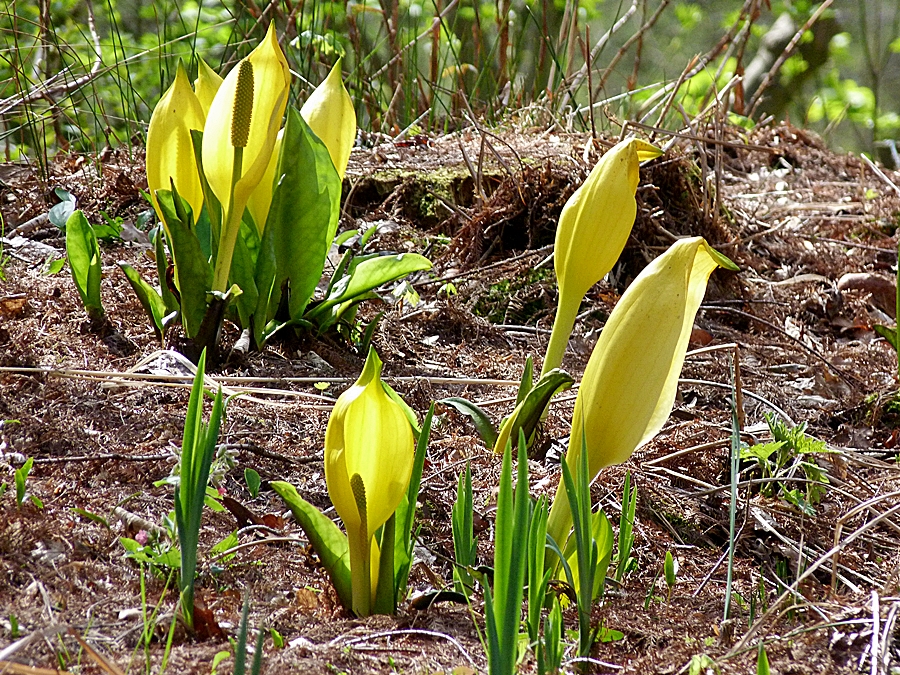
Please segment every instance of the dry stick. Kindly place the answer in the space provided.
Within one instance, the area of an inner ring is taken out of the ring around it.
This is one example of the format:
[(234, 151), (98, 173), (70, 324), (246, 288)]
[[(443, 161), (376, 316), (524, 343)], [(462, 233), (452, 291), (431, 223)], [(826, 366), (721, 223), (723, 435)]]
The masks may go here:
[[(702, 56), (695, 66), (689, 72), (686, 79), (690, 79), (702, 70), (714, 59), (731, 44), (741, 22), (751, 6), (755, 4), (758, 0), (746, 0), (739, 14), (738, 19), (729, 30), (712, 49)], [(663, 87), (646, 101), (643, 110), (654, 105), (658, 96), (662, 96), (671, 91), (674, 83)]]
[(507, 265), (538, 254), (544, 254), (552, 251), (554, 245), (548, 245), (537, 249), (527, 251), (519, 255), (504, 259), (484, 266), (461, 272), (451, 275), (421, 282), (419, 286), (442, 284), (462, 278), (474, 275), (478, 275), (486, 271)]
[(102, 54), (99, 35), (96, 28), (94, 15), (91, 3), (86, 3), (88, 15), (88, 28), (92, 38), (95, 58), (90, 71), (84, 75), (70, 82), (54, 84), (68, 75), (69, 71), (68, 67), (46, 81), (38, 83), (28, 91), (0, 100), (0, 116), (17, 106), (30, 103), (42, 98), (54, 101), (56, 97), (68, 95), (79, 89), (101, 74)]
[(436, 638), (445, 639), (455, 646), (460, 653), (468, 662), (473, 669), (476, 669), (476, 664), (465, 648), (456, 639), (449, 635), (436, 631), (420, 629), (397, 629), (358, 637), (342, 642), (342, 637), (337, 638), (328, 643), (328, 646), (335, 646), (339, 644), (346, 646), (375, 639), (387, 637), (388, 638), (401, 635), (418, 635)]
[(900, 188), (876, 165), (864, 154), (859, 155), (868, 167), (891, 188), (900, 195)]
[(871, 590), (872, 620), (872, 634), (870, 646), (871, 675), (878, 675), (880, 662), (879, 653), (880, 614), (879, 598), (877, 590)]
[(619, 60), (623, 58), (626, 52), (632, 44), (642, 37), (656, 22), (663, 11), (668, 5), (671, 0), (662, 0), (659, 6), (652, 16), (622, 45), (616, 54), (604, 70), (597, 87), (597, 95), (603, 89), (608, 78), (615, 68)]
[(172, 453), (168, 453), (149, 455), (130, 455), (122, 453), (102, 453), (100, 454), (71, 456), (40, 458), (36, 458), (32, 461), (36, 464), (44, 464), (78, 462), (99, 461), (117, 460), (138, 462), (157, 461), (163, 460), (172, 457)]
[[(836, 522), (833, 546), (837, 547), (845, 523), (851, 518), (863, 510), (867, 510), (872, 511), (874, 505), (889, 498), (900, 497), (900, 490), (888, 493), (878, 495), (858, 504), (849, 511), (841, 516)], [(836, 553), (832, 568), (831, 590), (833, 594), (837, 591), (835, 567), (839, 564), (839, 553)]]
[(737, 149), (758, 151), (776, 154), (782, 151), (775, 148), (753, 144), (735, 142), (688, 133), (673, 131), (645, 124), (635, 121), (626, 121), (627, 126), (633, 127), (647, 131), (672, 136), (678, 138), (703, 142), (704, 143)]
[(882, 513), (856, 530), (848, 537), (819, 558), (802, 574), (791, 585), (750, 628), (737, 644), (728, 653), (726, 657), (732, 656), (746, 648), (747, 644), (759, 631), (762, 627), (772, 616), (784, 600), (790, 595), (797, 595), (800, 584), (804, 581), (836, 554), (876, 525), (900, 511), (900, 505), (896, 505), (889, 510)]
[(226, 443), (221, 446), (226, 450), (230, 449), (241, 450), (245, 450), (262, 457), (299, 465), (319, 462), (323, 461), (323, 456), (300, 457), (302, 458), (294, 457), (268, 450), (254, 443)]
[(752, 118), (762, 100), (762, 95), (768, 87), (803, 36), (820, 17), (824, 12), (833, 2), (833, 0), (824, 0), (814, 13), (810, 17), (802, 27), (797, 31), (781, 54), (772, 66), (755, 92), (750, 102), (750, 109), (747, 116)]
[[(192, 382), (194, 375), (168, 375), (125, 372), (33, 367), (19, 367), (1, 366), (0, 371), (18, 374), (37, 374), (64, 377), (81, 378), (102, 381), (113, 379), (121, 379), (162, 383), (173, 382)], [(415, 376), (385, 376), (384, 379), (399, 382), (416, 382), (425, 381), (431, 384), (457, 384), (467, 386), (479, 385), (488, 386), (519, 386), (520, 382), (515, 380)], [(283, 382), (312, 384), (322, 382), (341, 384), (354, 382), (353, 378), (347, 377), (281, 377), (275, 378), (232, 376), (221, 376), (218, 380), (229, 382)]]
[(849, 384), (852, 386), (866, 386), (857, 377), (849, 373), (846, 373), (841, 369), (829, 362), (826, 357), (813, 348), (807, 345), (801, 340), (791, 335), (786, 331), (780, 327), (766, 320), (744, 311), (728, 307), (722, 307), (707, 305), (701, 305), (702, 309), (733, 313), (755, 321), (769, 327), (787, 337), (816, 358), (824, 363)]

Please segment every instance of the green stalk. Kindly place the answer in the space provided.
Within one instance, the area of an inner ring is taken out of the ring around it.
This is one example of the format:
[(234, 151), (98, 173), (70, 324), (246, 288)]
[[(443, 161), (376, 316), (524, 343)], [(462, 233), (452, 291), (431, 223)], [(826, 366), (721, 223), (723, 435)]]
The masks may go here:
[(541, 377), (553, 369), (561, 366), (569, 339), (577, 317), (580, 306), (580, 301), (576, 303), (565, 302), (561, 293), (550, 337), (541, 372)]
[(358, 616), (363, 617), (371, 615), (371, 544), (368, 532), (365, 488), (359, 473), (351, 477), (350, 483), (355, 497), (360, 518), (360, 528), (354, 532), (348, 527), (348, 542), (350, 562), (352, 601), (352, 609)]
[(239, 211), (235, 207), (235, 187), (241, 176), (243, 159), (243, 147), (235, 147), (234, 152), (229, 207), (221, 232), (214, 270), (213, 291), (226, 292), (235, 245), (239, 231), (243, 208)]

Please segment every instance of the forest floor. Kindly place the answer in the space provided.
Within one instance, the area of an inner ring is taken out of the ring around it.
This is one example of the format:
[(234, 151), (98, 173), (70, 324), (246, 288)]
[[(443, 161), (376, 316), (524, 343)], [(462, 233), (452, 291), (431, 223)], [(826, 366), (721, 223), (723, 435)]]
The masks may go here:
[[(726, 128), (717, 143), (680, 138), (642, 169), (637, 223), (619, 264), (586, 298), (563, 366), (579, 380), (594, 342), (617, 299), (642, 267), (679, 236), (700, 234), (739, 265), (741, 272), (715, 271), (694, 328), (692, 349), (738, 343), (747, 443), (769, 439), (766, 412), (798, 425), (834, 452), (803, 456), (828, 478), (819, 499), (803, 508), (786, 497), (806, 494), (811, 484), (795, 456), (787, 457), (779, 484), (743, 482), (738, 494), (732, 618), (723, 622), (729, 533), (732, 348), (689, 355), (674, 412), (662, 432), (625, 464), (604, 470), (593, 488), (595, 501), (617, 525), (624, 477), (629, 470), (638, 495), (634, 550), (637, 565), (593, 610), (610, 640), (595, 645), (590, 673), (756, 673), (757, 641), (764, 641), (773, 673), (887, 673), (900, 666), (900, 478), (896, 355), (872, 327), (894, 322), (900, 173), (878, 173), (858, 157), (834, 154), (802, 129), (770, 125), (748, 134)], [(9, 487), (0, 498), (0, 662), (0, 672), (158, 672), (175, 598), (164, 571), (143, 574), (119, 540), (159, 528), (173, 507), (173, 488), (156, 482), (170, 475), (178, 454), (188, 398), (185, 365), (159, 344), (116, 261), (126, 260), (151, 280), (155, 267), (136, 216), (144, 210), (142, 161), (117, 149), (94, 157), (59, 156), (43, 180), (32, 166), (0, 164), (0, 202), (6, 230), (0, 300), (0, 481)], [(385, 310), (374, 338), (387, 380), (420, 415), (434, 400), (457, 395), (481, 403), (497, 420), (511, 410), (527, 355), (543, 355), (557, 295), (549, 256), (559, 210), (600, 154), (585, 135), (470, 131), (433, 139), (418, 137), (399, 143), (377, 138), (352, 153), (341, 229), (376, 226), (372, 250), (417, 251), (435, 261), (433, 271), (413, 278), (417, 304), (388, 294), (362, 311), (367, 318)], [(315, 506), (328, 508), (321, 449), (328, 412), (316, 396), (336, 397), (359, 373), (364, 357), (338, 338), (281, 338), (259, 353), (228, 352), (238, 335), (225, 331), (226, 359), (209, 376), (234, 392), (249, 385), (236, 377), (262, 378), (255, 393), (230, 402), (213, 479), (220, 492), (246, 508), (204, 513), (198, 592), (209, 611), (211, 635), (199, 640), (176, 629), (168, 673), (210, 673), (215, 654), (231, 648), (246, 590), (252, 599), (251, 625), (275, 629), (285, 644), (266, 638), (264, 673), (485, 673), (482, 605), (403, 603), (397, 616), (356, 619), (344, 611), (301, 531), (267, 481), (288, 480)], [(439, 405), (420, 491), (419, 539), (409, 587), (414, 594), (450, 585), (453, 553), (450, 518), (458, 474), (471, 460), (481, 562), (491, 564), (493, 516), (500, 462), (458, 412)], [(46, 260), (64, 257), (64, 238), (40, 216), (55, 203), (57, 186), (73, 193), (91, 222), (122, 217), (127, 241), (102, 244), (102, 295), (111, 325), (92, 333), (69, 273), (46, 274)], [(575, 395), (568, 391), (556, 399), (542, 433), (541, 456), (529, 463), (532, 495), (553, 495)], [(14, 471), (34, 458), (24, 489), (34, 497), (17, 506)], [(145, 607), (156, 614), (150, 650), (138, 649)], [(679, 564), (675, 586), (669, 592), (661, 572), (667, 550)], [(237, 530), (234, 556), (217, 557), (210, 549)], [(247, 467), (260, 473), (263, 488), (252, 498), (243, 477)], [(818, 569), (793, 583), (824, 555)], [(742, 482), (761, 477), (746, 468)], [(217, 672), (232, 672), (229, 657)], [(535, 672), (529, 656), (521, 671)]]

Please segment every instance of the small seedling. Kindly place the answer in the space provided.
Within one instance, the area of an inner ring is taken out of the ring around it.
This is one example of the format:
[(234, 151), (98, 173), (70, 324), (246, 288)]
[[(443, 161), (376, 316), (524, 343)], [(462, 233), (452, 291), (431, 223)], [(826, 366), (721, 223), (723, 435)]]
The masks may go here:
[(467, 462), (464, 473), (459, 476), (456, 502), (453, 505), (451, 514), (454, 551), (456, 565), (453, 570), (454, 584), (456, 591), (467, 595), (473, 587), (473, 579), (469, 570), (475, 567), (477, 560), (477, 543), (474, 536), (473, 517), (473, 493), (470, 466)]
[(637, 567), (637, 561), (630, 555), (634, 542), (633, 529), (636, 507), (637, 490), (631, 486), (630, 470), (626, 475), (623, 487), (622, 508), (619, 523), (618, 549), (616, 559), (615, 580), (620, 583), (626, 575)]
[(664, 575), (668, 590), (668, 597), (667, 602), (671, 603), (671, 597), (676, 581), (676, 577), (678, 569), (677, 563), (672, 556), (671, 551), (667, 551), (664, 564)]
[(757, 675), (770, 675), (770, 668), (764, 644), (760, 642), (758, 647), (757, 668)]
[(258, 495), (261, 484), (261, 479), (258, 472), (251, 468), (244, 469), (244, 478), (251, 496), (254, 500)]

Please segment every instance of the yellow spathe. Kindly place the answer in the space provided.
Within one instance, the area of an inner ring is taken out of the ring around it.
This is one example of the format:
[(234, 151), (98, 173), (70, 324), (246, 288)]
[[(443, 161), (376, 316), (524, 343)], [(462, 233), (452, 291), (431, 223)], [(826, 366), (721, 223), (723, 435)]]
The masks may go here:
[[(286, 59), (277, 41), (273, 22), (262, 42), (241, 62), (230, 71), (219, 87), (211, 104), (204, 129), (202, 159), (207, 181), (222, 206), (223, 220), (214, 275), (213, 290), (224, 291), (227, 285), (233, 251), (243, 212), (253, 191), (258, 187), (270, 163), (286, 107), (290, 82), (290, 73)], [(245, 110), (244, 101), (237, 101), (239, 75), (244, 60), (252, 67), (252, 102), (247, 140), (236, 160), (236, 148), (232, 145), (235, 110)], [(272, 185), (261, 187), (271, 192)]]
[(154, 108), (149, 125), (146, 150), (146, 168), (148, 187), (153, 205), (161, 221), (163, 220), (156, 196), (156, 190), (171, 188), (173, 182), (180, 196), (185, 199), (192, 209), (194, 221), (199, 217), (204, 199), (190, 133), (192, 129), (203, 130), (205, 115), (201, 105), (190, 84), (183, 64), (179, 63), (174, 81)]
[(194, 90), (204, 112), (204, 115), (208, 114), (209, 109), (216, 94), (224, 79), (217, 73), (201, 58), (198, 65), (198, 76), (194, 83)]
[(343, 180), (356, 134), (356, 115), (351, 99), (341, 79), (341, 70), (342, 58), (339, 58), (327, 77), (313, 92), (301, 108), (301, 114), (314, 133), (324, 142), (341, 179)]
[[(626, 461), (636, 448), (650, 440), (663, 426), (671, 411), (694, 319), (704, 296), (709, 276), (718, 265), (737, 269), (729, 260), (711, 248), (702, 237), (694, 237), (678, 241), (643, 270), (625, 292), (610, 315), (587, 365), (576, 400), (566, 461), (574, 472), (578, 470), (583, 443), (588, 453), (589, 479), (593, 481), (602, 467)], [(548, 522), (548, 531), (563, 547), (573, 521), (562, 482), (553, 503)]]
[(636, 215), (635, 193), (639, 182), (639, 162), (660, 156), (661, 150), (646, 142), (633, 137), (619, 143), (606, 153), (592, 170), (584, 184), (571, 196), (562, 210), (557, 228), (554, 251), (554, 262), (559, 291), (558, 307), (541, 374), (560, 367), (581, 301), (588, 290), (608, 273), (618, 259), (629, 237)]
[(382, 364), (376, 352), (371, 349), (360, 379), (337, 399), (326, 429), (324, 458), (326, 482), (331, 500), (347, 531), (349, 548), (354, 612), (361, 616), (370, 615), (373, 594), (378, 575), (377, 548), (373, 539), (376, 532), (394, 513), (407, 491), (413, 467), (415, 443), (409, 421), (400, 406), (388, 396), (380, 379)]

